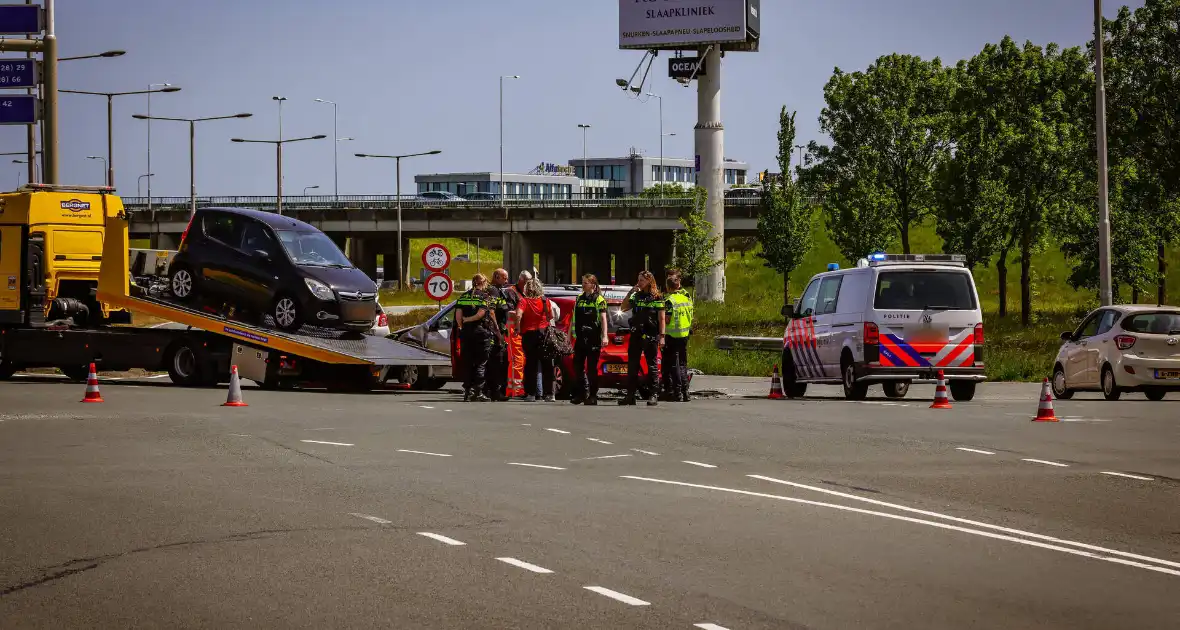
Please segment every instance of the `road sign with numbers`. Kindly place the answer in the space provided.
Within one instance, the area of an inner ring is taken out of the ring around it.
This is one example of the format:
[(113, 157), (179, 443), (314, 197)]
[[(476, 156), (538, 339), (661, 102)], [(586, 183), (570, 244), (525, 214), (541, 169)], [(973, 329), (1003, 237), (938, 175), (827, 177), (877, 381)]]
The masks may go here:
[(15, 125), (36, 123), (39, 118), (39, 104), (36, 96), (30, 95), (0, 95), (0, 125)]
[(451, 260), (451, 255), (448, 249), (442, 244), (435, 243), (428, 246), (423, 250), (422, 257), (422, 261), (425, 268), (433, 272), (440, 272), (448, 266)]
[(431, 299), (440, 302), (449, 298), (453, 291), (453, 285), (451, 279), (442, 273), (436, 272), (427, 277), (424, 283), (424, 287), (427, 294)]

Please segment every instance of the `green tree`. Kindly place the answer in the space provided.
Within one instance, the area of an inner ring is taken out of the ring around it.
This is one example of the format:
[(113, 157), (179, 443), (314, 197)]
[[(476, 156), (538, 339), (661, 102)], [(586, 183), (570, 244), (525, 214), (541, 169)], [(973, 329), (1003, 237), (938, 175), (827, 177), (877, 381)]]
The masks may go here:
[(713, 248), (720, 236), (710, 236), (710, 224), (706, 219), (707, 191), (702, 187), (694, 187), (691, 192), (694, 201), (692, 209), (680, 218), (683, 229), (675, 233), (674, 241), (676, 253), (672, 264), (688, 277), (697, 278), (707, 273), (711, 269), (725, 261), (713, 259)]
[(778, 138), (779, 147), (777, 158), (780, 168), (781, 177), (763, 179), (762, 206), (757, 227), (758, 239), (762, 246), (760, 255), (768, 266), (783, 274), (784, 304), (790, 304), (789, 276), (801, 263), (811, 247), (810, 235), (813, 221), (813, 208), (803, 194), (797, 181), (792, 180), (790, 174), (790, 162), (796, 136), (795, 117), (797, 112), (788, 113), (785, 106), (780, 110)]
[(690, 198), (693, 194), (693, 189), (684, 187), (677, 184), (665, 183), (657, 183), (643, 190), (640, 194), (640, 198)]
[[(860, 228), (875, 231), (891, 230), (900, 236), (903, 252), (910, 253), (910, 228), (934, 212), (932, 178), (937, 164), (947, 156), (949, 116), (946, 108), (954, 90), (954, 77), (944, 69), (937, 58), (929, 62), (915, 56), (894, 54), (878, 58), (865, 72), (844, 73), (838, 67), (823, 90), (826, 104), (819, 119), (821, 129), (832, 137), (831, 147), (811, 143), (810, 154), (817, 162), (814, 178), (829, 214), (829, 226), (846, 227), (845, 215), (862, 213), (878, 223)], [(872, 208), (850, 209), (848, 199), (875, 204)], [(842, 195), (848, 198), (841, 201), (829, 195)], [(857, 252), (857, 258), (869, 252)]]

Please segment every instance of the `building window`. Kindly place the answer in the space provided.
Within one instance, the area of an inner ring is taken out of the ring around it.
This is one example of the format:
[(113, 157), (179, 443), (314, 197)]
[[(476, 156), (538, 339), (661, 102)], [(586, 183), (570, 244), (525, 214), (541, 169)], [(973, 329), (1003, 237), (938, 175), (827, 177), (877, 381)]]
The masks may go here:
[(417, 189), (418, 193), (426, 192), (427, 190), (427, 184), (424, 182), (421, 182), (417, 183)]
[(660, 178), (659, 177), (659, 166), (654, 164), (651, 168), (652, 173), (651, 178), (653, 181), (658, 182)]
[(577, 177), (581, 179), (585, 179), (584, 166), (575, 166), (575, 173)]

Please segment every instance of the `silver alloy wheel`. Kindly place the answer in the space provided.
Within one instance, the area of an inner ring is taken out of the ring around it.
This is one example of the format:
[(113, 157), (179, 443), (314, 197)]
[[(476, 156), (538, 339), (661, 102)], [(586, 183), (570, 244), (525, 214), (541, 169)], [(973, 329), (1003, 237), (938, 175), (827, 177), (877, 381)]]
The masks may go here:
[(173, 368), (176, 374), (187, 379), (192, 377), (196, 374), (197, 366), (196, 357), (192, 349), (187, 346), (182, 346), (173, 354)]
[(284, 328), (292, 326), (296, 319), (296, 306), (292, 299), (288, 297), (282, 297), (276, 304), (274, 311), (274, 316), (277, 323)]
[(1115, 385), (1113, 371), (1109, 369), (1103, 370), (1102, 385), (1104, 394), (1109, 395), (1114, 391)]
[(191, 294), (193, 281), (191, 274), (185, 269), (180, 269), (173, 274), (172, 281), (172, 291), (173, 295), (179, 298), (186, 298)]
[(844, 373), (844, 381), (845, 385), (848, 389), (852, 389), (855, 385), (855, 370), (853, 365), (850, 362), (846, 367)]
[(1055, 397), (1060, 397), (1066, 390), (1066, 382), (1063, 370), (1055, 370), (1053, 377), (1052, 386)]

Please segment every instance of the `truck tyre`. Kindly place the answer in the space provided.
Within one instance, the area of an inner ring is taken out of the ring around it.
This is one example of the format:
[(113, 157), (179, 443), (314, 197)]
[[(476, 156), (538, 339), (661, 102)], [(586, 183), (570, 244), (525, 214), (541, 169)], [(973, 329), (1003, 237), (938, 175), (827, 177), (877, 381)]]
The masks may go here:
[(196, 292), (196, 283), (195, 278), (191, 269), (184, 265), (172, 266), (169, 277), (169, 287), (172, 294), (175, 299), (180, 302), (191, 302)]
[(206, 362), (203, 357), (201, 351), (186, 341), (179, 341), (171, 347), (167, 355), (167, 366), (169, 377), (174, 384), (186, 387), (192, 387), (199, 386), (207, 382), (203, 369)]
[(8, 380), (17, 372), (17, 366), (11, 362), (4, 359), (0, 358), (0, 380)]
[(887, 398), (894, 399), (901, 399), (906, 396), (911, 385), (911, 381), (887, 381), (883, 383), (884, 394)]
[(971, 401), (976, 393), (977, 383), (973, 381), (952, 380), (947, 384), (951, 395), (955, 401), (966, 402)]
[(64, 375), (72, 381), (79, 382), (86, 382), (89, 376), (89, 365), (60, 367), (58, 368)]
[(867, 396), (868, 385), (862, 382), (855, 381), (855, 366), (852, 360), (851, 354), (846, 351), (842, 358), (841, 365), (842, 381), (845, 398), (848, 400), (859, 401), (864, 400)]

